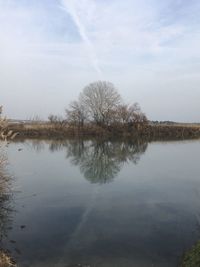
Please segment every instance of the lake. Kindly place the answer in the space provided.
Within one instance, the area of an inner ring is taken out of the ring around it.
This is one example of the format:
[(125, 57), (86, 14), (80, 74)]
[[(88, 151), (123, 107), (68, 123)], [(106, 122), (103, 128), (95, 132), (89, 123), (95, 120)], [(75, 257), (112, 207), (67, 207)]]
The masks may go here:
[(11, 209), (6, 227), (7, 232), (3, 237), (3, 245), (12, 252), (20, 267), (61, 267), (81, 265), (95, 267), (177, 267), (184, 252), (192, 246), (200, 237), (200, 141), (174, 141), (149, 143), (140, 141), (124, 142), (69, 140), (61, 141), (47, 141), (32, 140), (28, 141), (11, 143), (8, 148), (9, 172), (13, 176), (12, 185), (14, 192), (10, 202)]

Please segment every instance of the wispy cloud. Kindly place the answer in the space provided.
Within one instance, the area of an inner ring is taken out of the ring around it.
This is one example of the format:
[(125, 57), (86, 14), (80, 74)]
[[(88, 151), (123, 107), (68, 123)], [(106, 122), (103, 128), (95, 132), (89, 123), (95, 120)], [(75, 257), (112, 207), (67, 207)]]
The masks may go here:
[[(157, 1), (153, 0), (148, 1), (144, 0), (139, 1), (120, 1), (118, 0), (104, 1), (84, 0), (78, 1), (62, 0), (62, 4), (71, 15), (78, 28), (80, 34), (89, 51), (90, 57), (96, 70), (100, 73), (100, 66), (104, 69), (104, 65), (109, 66), (113, 65), (114, 68), (126, 61), (127, 65), (137, 63), (143, 63), (144, 56), (161, 59), (169, 58), (169, 55), (180, 48), (185, 50), (183, 40), (191, 39), (191, 35), (195, 37), (197, 34), (197, 28), (194, 28), (191, 19), (191, 14), (199, 5), (193, 2), (192, 7), (187, 5), (187, 9), (185, 1), (173, 1), (169, 0), (161, 4)], [(182, 57), (187, 57), (187, 54), (182, 53)], [(141, 62), (137, 61), (141, 56)]]
[[(99, 65), (99, 62), (96, 54), (94, 45), (93, 44), (89, 38), (86, 31), (85, 26), (81, 21), (81, 18), (79, 17), (79, 13), (77, 9), (77, 7), (83, 6), (83, 1), (81, 0), (76, 1), (74, 0), (62, 0), (62, 5), (65, 11), (69, 13), (73, 19), (77, 27), (81, 37), (83, 41), (86, 46), (87, 50), (93, 66), (101, 79), (102, 77), (102, 71)], [(91, 5), (87, 5), (86, 7), (88, 11), (88, 9), (90, 6)], [(83, 11), (83, 9), (80, 10)]]
[[(37, 113), (46, 116), (51, 112), (60, 113), (70, 100), (76, 97), (82, 88), (88, 83), (102, 77), (113, 82), (119, 89), (124, 97), (129, 101), (138, 101), (150, 117), (167, 119), (174, 116), (177, 105), (176, 98), (182, 95), (183, 99), (179, 106), (179, 115), (173, 120), (179, 120), (184, 112), (180, 111), (187, 105), (189, 98), (192, 105), (188, 118), (194, 121), (198, 119), (196, 114), (200, 113), (198, 100), (200, 96), (199, 89), (200, 79), (199, 75), (200, 67), (200, 0), (168, 0), (164, 1), (152, 0), (108, 0), (52, 0), (36, 1), (12, 0), (6, 1), (0, 0), (0, 86), (2, 102), (7, 108), (9, 116), (23, 117), (24, 111), (17, 108), (17, 102), (24, 101), (27, 116), (31, 116)], [(45, 109), (42, 101), (42, 94), (46, 94), (48, 100)], [(179, 93), (181, 89), (185, 94)], [(11, 99), (13, 93), (15, 97)], [(41, 101), (37, 99), (41, 96)]]

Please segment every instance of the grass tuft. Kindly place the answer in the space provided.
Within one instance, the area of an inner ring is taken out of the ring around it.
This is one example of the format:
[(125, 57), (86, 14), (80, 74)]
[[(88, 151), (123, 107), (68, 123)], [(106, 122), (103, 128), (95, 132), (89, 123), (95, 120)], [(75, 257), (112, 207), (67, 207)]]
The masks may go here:
[(9, 255), (2, 251), (0, 251), (0, 267), (17, 267), (17, 266), (14, 261), (13, 261)]
[(182, 263), (180, 267), (199, 267), (200, 265), (200, 241), (198, 241), (196, 245), (192, 247), (192, 249), (190, 251), (186, 252), (183, 258), (183, 259)]

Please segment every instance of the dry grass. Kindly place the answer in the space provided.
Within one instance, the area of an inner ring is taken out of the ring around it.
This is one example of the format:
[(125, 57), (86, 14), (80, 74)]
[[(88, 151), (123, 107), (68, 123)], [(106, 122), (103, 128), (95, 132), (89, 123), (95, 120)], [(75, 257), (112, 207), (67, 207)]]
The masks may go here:
[(0, 267), (12, 267), (16, 266), (15, 267), (17, 266), (11, 258), (11, 257), (4, 252), (2, 251), (0, 251)]
[(14, 132), (18, 132), (18, 137), (29, 138), (38, 138), (36, 137), (49, 138), (47, 137), (59, 138), (76, 136), (95, 137), (103, 137), (107, 136), (112, 137), (142, 137), (151, 139), (162, 138), (177, 138), (181, 139), (194, 138), (200, 137), (200, 125), (196, 124), (187, 124), (165, 125), (150, 125), (148, 124), (135, 127), (127, 125), (119, 125), (104, 126), (104, 127), (91, 124), (87, 124), (83, 127), (74, 126), (69, 124), (62, 126), (53, 124), (48, 122), (40, 123), (36, 123), (32, 123), (14, 124), (9, 124), (8, 128)]
[[(6, 227), (9, 222), (9, 217), (10, 209), (8, 205), (9, 205), (10, 194), (9, 190), (10, 178), (6, 171), (7, 160), (2, 151), (1, 151), (0, 160), (0, 229), (1, 237), (0, 241), (6, 236), (7, 228), (8, 227)], [(7, 255), (4, 251), (0, 250), (0, 267), (7, 267), (16, 266), (15, 264), (8, 254)], [(1, 149), (2, 150), (2, 146)]]
[[(0, 106), (0, 140), (1, 138), (0, 147), (0, 229), (1, 237), (0, 242), (3, 237), (5, 233), (5, 229), (7, 221), (7, 216), (9, 212), (10, 211), (6, 208), (6, 204), (9, 198), (9, 185), (10, 177), (8, 176), (6, 171), (7, 159), (4, 153), (4, 149), (8, 139), (12, 139), (16, 136), (16, 132), (15, 135), (12, 130), (8, 129), (8, 123), (7, 119), (2, 117), (2, 106)], [(1, 250), (0, 251), (0, 267), (9, 267), (16, 266), (16, 265), (8, 254)]]

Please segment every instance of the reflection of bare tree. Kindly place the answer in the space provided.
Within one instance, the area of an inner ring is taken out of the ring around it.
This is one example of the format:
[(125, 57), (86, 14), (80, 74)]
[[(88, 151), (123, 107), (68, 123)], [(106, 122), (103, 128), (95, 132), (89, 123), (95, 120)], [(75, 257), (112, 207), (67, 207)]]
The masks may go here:
[(31, 144), (33, 148), (36, 152), (40, 152), (44, 149), (45, 145), (45, 143), (43, 141), (35, 139), (33, 139), (32, 141), (31, 139)]
[(120, 170), (123, 164), (130, 162), (137, 164), (140, 159), (141, 155), (146, 151), (148, 143), (141, 140), (127, 141), (110, 141), (94, 140), (90, 141), (81, 139), (70, 139), (66, 140), (51, 140), (32, 142), (32, 147), (38, 151), (41, 149), (43, 149), (45, 144), (49, 147), (50, 151), (53, 152), (63, 149), (66, 149), (67, 153), (67, 158), (70, 159), (72, 164), (80, 167), (81, 172), (85, 175), (83, 176), (92, 183), (97, 183), (102, 184), (110, 182), (114, 179)]
[(55, 151), (61, 150), (65, 145), (66, 144), (60, 141), (56, 141), (56, 140), (52, 142), (49, 144), (49, 147), (50, 151), (54, 152)]
[(72, 163), (79, 166), (81, 171), (88, 180), (92, 183), (107, 183), (113, 180), (116, 176), (125, 162), (132, 162), (135, 164), (137, 164), (141, 156), (145, 151), (147, 147), (147, 143), (136, 141), (138, 142), (112, 142), (108, 141), (104, 142), (92, 141), (75, 140), (73, 141), (69, 141), (65, 144), (67, 148), (67, 157), (70, 158)]
[(120, 167), (118, 163), (115, 159), (111, 143), (109, 142), (105, 142), (101, 143), (97, 142), (86, 142), (80, 141), (75, 143), (69, 142), (67, 149), (67, 157), (71, 158), (71, 162), (76, 165), (79, 165), (81, 171), (84, 175), (86, 179), (87, 179), (93, 183), (105, 183), (110, 181), (116, 176), (120, 169)]

